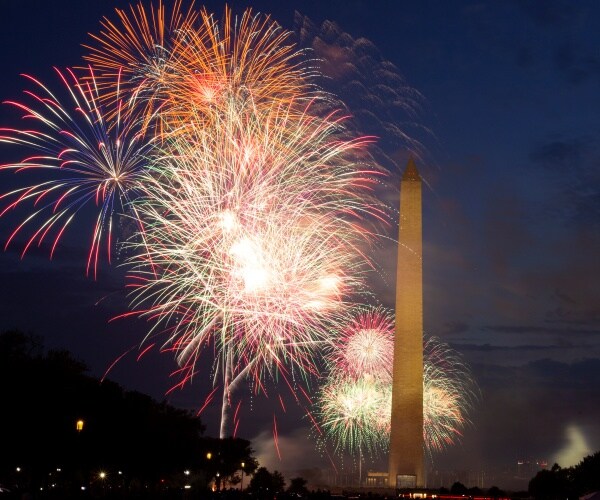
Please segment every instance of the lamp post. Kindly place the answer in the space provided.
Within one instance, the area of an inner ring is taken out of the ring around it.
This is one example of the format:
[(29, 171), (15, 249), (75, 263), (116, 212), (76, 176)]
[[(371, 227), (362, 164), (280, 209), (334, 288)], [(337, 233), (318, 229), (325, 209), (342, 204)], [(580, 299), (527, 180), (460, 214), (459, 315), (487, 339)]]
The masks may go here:
[(240, 491), (244, 490), (243, 489), (243, 485), (244, 471), (245, 464), (243, 461), (241, 464), (241, 482)]
[(81, 419), (76, 420), (75, 425), (77, 436), (75, 440), (75, 449), (77, 457), (77, 461), (74, 467), (75, 475), (77, 480), (83, 489), (84, 478), (83, 465), (85, 458), (81, 456), (83, 448), (82, 443), (82, 432), (84, 428), (84, 420), (80, 418)]
[(101, 486), (103, 495), (105, 494), (106, 490), (106, 483), (107, 473), (104, 471), (100, 471), (98, 475), (99, 480), (100, 478), (101, 484), (100, 482)]
[[(210, 452), (210, 451), (206, 453), (206, 458), (207, 462), (206, 463), (205, 470), (207, 485), (207, 487), (211, 480), (212, 482), (212, 467), (210, 462), (212, 458), (212, 452)], [(210, 490), (214, 491), (213, 489), (216, 485), (216, 479), (215, 482)]]

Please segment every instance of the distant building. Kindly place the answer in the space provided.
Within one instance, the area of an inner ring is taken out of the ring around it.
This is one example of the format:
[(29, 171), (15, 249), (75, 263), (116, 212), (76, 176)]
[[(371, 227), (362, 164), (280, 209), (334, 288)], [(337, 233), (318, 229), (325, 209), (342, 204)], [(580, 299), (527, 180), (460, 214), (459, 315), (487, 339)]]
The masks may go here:
[(534, 477), (540, 470), (547, 469), (547, 461), (538, 459), (533, 460), (531, 459), (518, 459), (516, 466), (516, 479), (526, 479), (528, 480)]
[(368, 471), (365, 486), (372, 488), (383, 488), (387, 487), (388, 483), (388, 472), (384, 472)]

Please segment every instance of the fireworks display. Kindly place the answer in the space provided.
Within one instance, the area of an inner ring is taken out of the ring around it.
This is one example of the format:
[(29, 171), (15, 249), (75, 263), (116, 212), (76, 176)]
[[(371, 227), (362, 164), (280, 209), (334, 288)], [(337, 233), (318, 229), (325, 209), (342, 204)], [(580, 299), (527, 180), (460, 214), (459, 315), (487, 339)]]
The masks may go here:
[[(344, 330), (328, 358), (331, 366), (329, 376), (321, 388), (316, 404), (318, 421), (326, 436), (338, 452), (366, 452), (376, 454), (386, 449), (389, 444), (391, 409), (394, 323), (391, 314), (380, 308), (360, 312)], [(440, 451), (455, 443), (468, 421), (467, 414), (475, 398), (475, 386), (468, 369), (461, 360), (460, 356), (447, 345), (434, 338), (429, 338), (424, 344), (424, 373), (423, 390), (424, 442), (428, 453)]]
[(264, 375), (288, 377), (289, 372), (314, 373), (313, 353), (348, 306), (350, 294), (360, 290), (365, 261), (358, 247), (372, 238), (364, 219), (381, 215), (368, 190), (380, 172), (366, 165), (362, 148), (368, 139), (347, 137), (342, 118), (335, 113), (319, 114), (327, 102), (323, 95), (307, 91), (306, 76), (298, 65), (288, 62), (299, 56), (283, 43), (286, 37), (274, 22), (247, 13), (234, 25), (228, 11), (220, 27), (203, 11), (200, 29), (187, 34), (177, 33), (188, 43), (169, 58), (169, 73), (175, 83), (160, 111), (162, 138), (144, 181), (144, 194), (134, 205), (144, 228), (143, 237), (131, 245), (136, 250), (130, 262), (135, 288), (134, 307), (169, 333), (169, 349), (174, 350), (184, 378), (192, 376), (203, 347), (215, 347), (224, 375), (226, 408), (229, 394), (239, 377), (253, 377), (259, 389)]
[[(8, 238), (7, 246), (24, 232), (28, 235), (22, 252), (50, 240), (51, 256), (76, 215), (95, 207), (86, 269), (95, 275), (103, 246), (110, 261), (115, 242), (122, 243), (131, 289), (131, 311), (122, 314), (147, 318), (151, 325), (147, 336), (164, 335), (163, 349), (173, 353), (178, 364), (179, 386), (193, 378), (204, 350), (222, 389), (221, 437), (227, 436), (232, 393), (241, 381), (250, 379), (258, 392), (266, 379), (284, 378), (289, 387), (316, 374), (323, 352), (331, 372), (317, 399), (319, 422), (338, 450), (375, 452), (385, 447), (389, 438), (393, 349), (393, 317), (381, 308), (365, 308), (348, 322), (364, 287), (365, 276), (371, 265), (365, 252), (376, 239), (377, 224), (390, 220), (389, 211), (372, 195), (379, 178), (386, 174), (365, 151), (372, 138), (353, 135), (331, 94), (319, 90), (305, 54), (290, 41), (290, 34), (268, 17), (247, 11), (237, 18), (227, 8), (221, 22), (206, 11), (176, 0), (171, 8), (137, 5), (117, 12), (116, 20), (103, 19), (101, 32), (92, 36), (85, 68), (56, 70), (60, 84), (56, 91), (32, 77), (26, 77), (35, 89), (26, 91), (24, 102), (7, 102), (18, 109), (31, 128), (0, 128), (0, 141), (27, 150), (21, 161), (0, 166), (0, 170), (35, 179), (0, 196), (2, 215), (17, 209), (31, 209)], [(437, 451), (454, 442), (463, 427), (471, 393), (469, 373), (449, 347), (431, 340), (425, 347), (424, 428), (426, 447)], [(134, 236), (117, 234), (114, 219), (124, 213), (135, 223)]]
[(13, 103), (38, 124), (41, 130), (3, 130), (2, 140), (39, 152), (3, 169), (48, 170), (49, 180), (4, 194), (8, 211), (30, 200), (35, 210), (15, 231), (8, 242), (36, 217), (48, 213), (24, 248), (43, 241), (55, 228), (53, 251), (77, 210), (88, 201), (95, 201), (99, 208), (87, 265), (95, 269), (101, 244), (111, 247), (114, 213), (127, 213), (136, 222), (137, 232), (125, 245), (132, 290), (132, 313), (152, 320), (150, 334), (165, 333), (164, 349), (175, 353), (183, 384), (193, 376), (202, 351), (210, 345), (223, 386), (223, 409), (229, 407), (230, 393), (240, 380), (250, 377), (259, 391), (264, 377), (308, 377), (316, 371), (315, 353), (341, 322), (355, 295), (363, 289), (364, 273), (369, 264), (363, 250), (374, 240), (373, 222), (388, 216), (370, 192), (383, 171), (369, 163), (364, 147), (371, 139), (353, 136), (327, 93), (318, 91), (305, 56), (289, 40), (289, 33), (267, 17), (247, 11), (238, 19), (227, 9), (221, 22), (210, 14), (175, 2), (174, 8), (134, 6), (127, 10), (118, 10), (115, 22), (105, 18), (86, 59), (90, 66), (79, 74), (73, 70), (57, 71), (67, 90), (67, 100), (57, 98), (46, 86), (34, 80), (41, 92), (28, 92), (32, 105)]

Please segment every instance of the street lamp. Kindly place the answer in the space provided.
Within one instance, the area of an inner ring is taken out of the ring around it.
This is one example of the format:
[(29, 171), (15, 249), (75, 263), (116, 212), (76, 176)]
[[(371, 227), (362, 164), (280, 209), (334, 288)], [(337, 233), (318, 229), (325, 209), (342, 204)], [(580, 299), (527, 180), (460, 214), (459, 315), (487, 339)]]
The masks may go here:
[(244, 490), (243, 489), (243, 485), (244, 471), (245, 464), (243, 461), (241, 464), (241, 482), (240, 491)]
[(104, 471), (100, 471), (98, 475), (99, 479), (101, 480), (101, 484), (103, 495), (105, 494), (106, 488), (106, 483), (107, 473)]
[[(77, 455), (81, 455), (82, 447), (82, 431), (84, 427), (84, 419), (79, 419), (75, 421), (75, 426), (77, 434), (74, 445), (75, 445), (75, 450)], [(75, 471), (76, 477), (78, 482), (83, 482), (83, 474), (82, 469), (81, 460), (78, 460), (75, 467)]]

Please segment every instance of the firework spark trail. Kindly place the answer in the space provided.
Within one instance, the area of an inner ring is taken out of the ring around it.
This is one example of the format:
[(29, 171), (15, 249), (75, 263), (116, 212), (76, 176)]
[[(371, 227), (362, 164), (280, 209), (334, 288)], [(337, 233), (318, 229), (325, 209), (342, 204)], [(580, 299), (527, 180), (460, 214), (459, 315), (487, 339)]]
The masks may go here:
[(381, 139), (370, 149), (378, 162), (394, 171), (396, 167), (395, 155), (399, 149), (408, 150), (418, 158), (428, 154), (420, 141), (426, 138), (429, 144), (436, 136), (424, 126), (422, 118), (426, 107), (426, 100), (416, 89), (410, 86), (394, 64), (384, 58), (374, 43), (363, 37), (355, 39), (350, 33), (344, 31), (334, 22), (328, 20), (317, 26), (308, 17), (297, 13), (295, 17), (296, 31), (301, 45), (312, 47), (317, 66), (326, 77), (322, 79), (322, 84), (325, 89), (333, 92), (347, 106), (353, 111), (353, 118), (359, 130), (367, 130)]
[(35, 209), (10, 235), (6, 246), (21, 232), (41, 220), (25, 244), (23, 255), (35, 241), (39, 247), (46, 238), (53, 238), (51, 256), (65, 230), (77, 212), (86, 204), (94, 203), (98, 208), (87, 264), (87, 271), (93, 268), (96, 275), (101, 244), (106, 243), (109, 262), (111, 257), (113, 218), (116, 211), (125, 211), (129, 202), (140, 190), (139, 180), (145, 157), (151, 146), (140, 133), (134, 122), (121, 120), (123, 103), (118, 99), (111, 121), (106, 118), (106, 108), (100, 104), (100, 96), (93, 71), (89, 68), (84, 77), (79, 77), (71, 70), (55, 70), (68, 98), (62, 100), (48, 87), (31, 76), (23, 75), (37, 87), (25, 93), (30, 103), (6, 102), (23, 112), (23, 119), (32, 121), (34, 129), (0, 129), (0, 142), (17, 145), (35, 153), (17, 163), (0, 165), (0, 170), (11, 170), (21, 175), (33, 171), (46, 175), (48, 179), (1, 195), (0, 199), (10, 201), (0, 215), (27, 203), (31, 203)]

